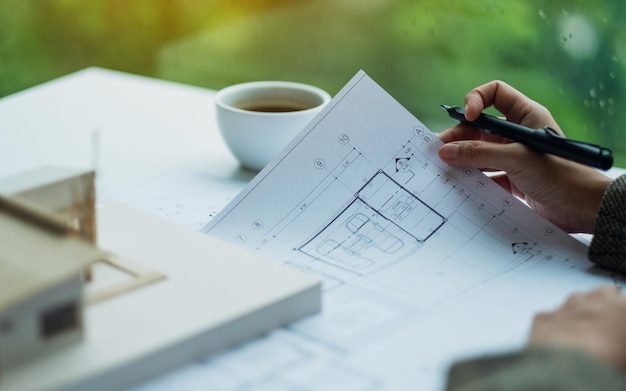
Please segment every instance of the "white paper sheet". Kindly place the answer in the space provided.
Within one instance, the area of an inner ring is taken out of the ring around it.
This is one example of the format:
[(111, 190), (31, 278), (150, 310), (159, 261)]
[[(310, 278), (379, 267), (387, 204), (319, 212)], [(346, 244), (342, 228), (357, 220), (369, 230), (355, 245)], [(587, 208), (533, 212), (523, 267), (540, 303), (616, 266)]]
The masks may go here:
[(239, 193), (246, 186), (246, 182), (214, 177), (209, 175), (182, 169), (172, 168), (133, 186), (110, 196), (108, 198), (117, 201), (180, 225), (186, 226), (195, 230), (199, 230)]
[(170, 389), (277, 390), (442, 390), (448, 365), (459, 357), (516, 348), (524, 344), (533, 312), (556, 307), (571, 291), (588, 289), (603, 283), (623, 283), (595, 268), (586, 260), (586, 247), (533, 212), (477, 170), (448, 167), (436, 157), (440, 139), (361, 71), (288, 148), (202, 230), (207, 233), (265, 253), (287, 264), (321, 277), (324, 282), (324, 303), (322, 313), (275, 332), (268, 337), (192, 365), (136, 389), (145, 391)]

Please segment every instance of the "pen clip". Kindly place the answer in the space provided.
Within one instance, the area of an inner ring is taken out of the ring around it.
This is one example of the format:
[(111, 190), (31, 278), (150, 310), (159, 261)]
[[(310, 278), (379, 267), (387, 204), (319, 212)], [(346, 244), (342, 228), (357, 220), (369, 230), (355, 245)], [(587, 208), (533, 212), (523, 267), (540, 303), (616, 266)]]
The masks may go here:
[(545, 126), (543, 129), (548, 133), (548, 135), (557, 137), (563, 139), (565, 139), (565, 137), (560, 134), (553, 128), (549, 126)]
[(567, 138), (559, 133), (553, 128), (549, 126), (545, 126), (543, 129), (546, 133), (550, 137), (558, 139), (565, 143), (574, 144), (593, 147), (600, 149), (609, 150), (596, 144), (575, 140)]

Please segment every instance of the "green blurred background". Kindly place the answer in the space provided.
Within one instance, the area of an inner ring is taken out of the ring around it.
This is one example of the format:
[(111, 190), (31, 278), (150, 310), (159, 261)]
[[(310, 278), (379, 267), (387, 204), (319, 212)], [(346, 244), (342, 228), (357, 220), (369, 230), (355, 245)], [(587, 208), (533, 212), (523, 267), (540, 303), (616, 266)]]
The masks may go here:
[(360, 69), (364, 70), (400, 102), (436, 132), (453, 125), (438, 104), (461, 104), (465, 93), (473, 87), (493, 79), (505, 80), (550, 109), (569, 137), (599, 143), (613, 148), (618, 166), (626, 167), (626, 139), (621, 135), (626, 118), (626, 3), (622, 0), (544, 0), (473, 0), (64, 0), (0, 0), (0, 97), (89, 66), (98, 66), (216, 89), (237, 82), (264, 79), (292, 80), (315, 84), (334, 94)]

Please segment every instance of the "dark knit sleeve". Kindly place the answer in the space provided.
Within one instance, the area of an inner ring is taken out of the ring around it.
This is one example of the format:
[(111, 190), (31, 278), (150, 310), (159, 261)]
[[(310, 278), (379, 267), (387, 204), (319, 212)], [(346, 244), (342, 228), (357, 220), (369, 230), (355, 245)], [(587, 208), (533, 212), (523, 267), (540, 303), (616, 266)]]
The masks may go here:
[(622, 273), (626, 273), (626, 174), (615, 180), (610, 186), (604, 194), (596, 220), (593, 238), (588, 253), (590, 260), (596, 264)]
[(489, 357), (480, 358), (455, 363), (449, 370), (446, 391), (593, 391), (597, 390), (606, 391), (624, 391), (626, 387), (626, 379), (622, 373), (602, 362), (578, 350), (570, 349), (533, 348), (517, 352)]

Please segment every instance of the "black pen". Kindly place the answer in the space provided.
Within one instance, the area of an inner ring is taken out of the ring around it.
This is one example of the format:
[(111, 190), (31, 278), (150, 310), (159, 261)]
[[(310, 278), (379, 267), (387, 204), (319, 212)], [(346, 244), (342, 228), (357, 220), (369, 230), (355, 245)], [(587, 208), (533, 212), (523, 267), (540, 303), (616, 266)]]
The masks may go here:
[(613, 164), (612, 150), (597, 145), (569, 139), (562, 136), (553, 129), (547, 126), (542, 129), (534, 129), (510, 122), (482, 112), (476, 120), (470, 121), (466, 119), (464, 109), (458, 106), (440, 105), (443, 109), (447, 111), (450, 117), (465, 124), (478, 128), (489, 133), (495, 134), (524, 144), (535, 151), (552, 154), (563, 158), (604, 170), (608, 170)]

